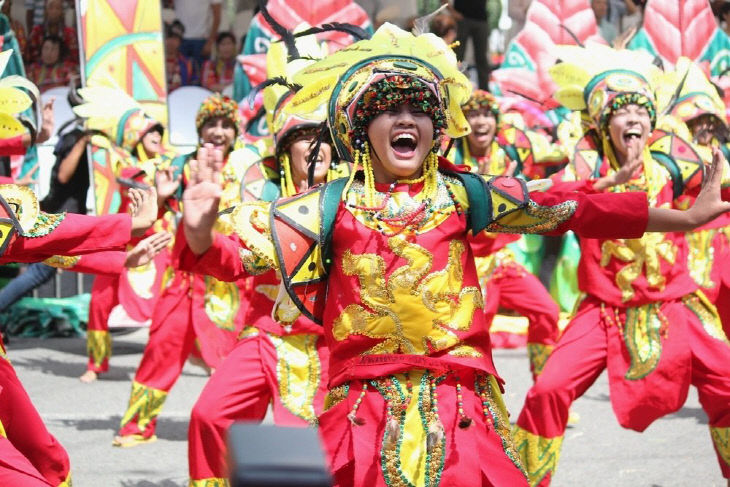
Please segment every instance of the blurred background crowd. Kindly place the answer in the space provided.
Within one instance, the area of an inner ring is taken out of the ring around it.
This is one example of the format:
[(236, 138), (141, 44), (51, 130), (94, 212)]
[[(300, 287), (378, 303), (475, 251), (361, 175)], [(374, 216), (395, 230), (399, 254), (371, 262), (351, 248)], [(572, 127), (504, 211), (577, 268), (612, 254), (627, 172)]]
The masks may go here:
[[(230, 92), (232, 88), (236, 56), (242, 50), (250, 20), (258, 9), (256, 0), (163, 0), (163, 11), (168, 92), (181, 86), (198, 85), (213, 91)], [(431, 31), (450, 42), (459, 41), (456, 54), (466, 61), (480, 87), (486, 88), (489, 71), (499, 66), (509, 41), (523, 28), (531, 0), (403, 0), (396, 2), (385, 0), (356, 0), (368, 14), (375, 28), (385, 22), (391, 22), (409, 30), (416, 18), (432, 12), (445, 3), (447, 8), (431, 19)], [(10, 27), (15, 32), (21, 48), (27, 75), (43, 91), (68, 84), (79, 72), (78, 40), (76, 29), (75, 1), (69, 0), (6, 0), (1, 11), (10, 19)], [(641, 25), (645, 0), (592, 0), (591, 4), (601, 34), (610, 44), (623, 34)], [(725, 32), (730, 32), (730, 2), (715, 0), (710, 2), (718, 24)]]

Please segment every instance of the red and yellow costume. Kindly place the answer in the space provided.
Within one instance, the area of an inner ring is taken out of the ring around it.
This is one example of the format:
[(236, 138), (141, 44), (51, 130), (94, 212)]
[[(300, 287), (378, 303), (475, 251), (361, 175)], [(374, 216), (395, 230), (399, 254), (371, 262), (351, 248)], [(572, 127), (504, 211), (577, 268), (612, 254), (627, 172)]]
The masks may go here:
[[(730, 216), (725, 214), (715, 220), (685, 235), (689, 246), (688, 263), (690, 274), (711, 302), (716, 306), (726, 335), (730, 336), (730, 266), (724, 265), (730, 257)], [(674, 70), (666, 74), (668, 84), (677, 95), (671, 106), (670, 116), (688, 124), (702, 118), (710, 118), (717, 129), (726, 131), (728, 127), (725, 104), (719, 96), (715, 87), (709, 80), (700, 67), (686, 58), (680, 58)], [(727, 145), (721, 144), (714, 135), (708, 147), (696, 143), (695, 148), (707, 164), (712, 160), (712, 147), (719, 147), (727, 158), (729, 151)], [(723, 186), (727, 188), (730, 178), (730, 167), (726, 163)], [(681, 202), (691, 204), (692, 198), (685, 196)], [(693, 134), (687, 133), (688, 138)]]
[[(230, 264), (234, 275), (244, 274), (246, 266), (276, 267), (281, 274), (286, 293), (273, 307), (276, 318), (285, 319), (291, 299), (305, 316), (322, 324), (329, 351), (330, 392), (326, 411), (319, 418), (321, 435), (337, 485), (461, 485), (465, 479), (491, 485), (523, 485), (527, 482), (511, 441), (508, 422), (492, 357), (482, 295), (468, 237), (468, 230), (518, 233), (574, 230), (585, 237), (640, 236), (647, 224), (646, 196), (639, 193), (620, 195), (586, 195), (563, 192), (528, 194), (526, 183), (514, 178), (480, 179), (431, 154), (426, 159), (423, 180), (380, 185), (373, 178), (367, 140), (359, 138), (367, 125), (362, 116), (375, 115), (396, 103), (408, 103), (432, 116), (436, 130), (458, 138), (469, 130), (459, 108), (468, 96), (468, 82), (456, 68), (454, 53), (435, 36), (414, 37), (386, 23), (369, 41), (358, 42), (299, 72), (293, 79), (303, 87), (290, 103), (305, 110), (328, 99), (328, 120), (339, 153), (364, 167), (349, 180), (340, 179), (290, 198), (267, 204), (241, 205), (233, 214), (238, 241), (217, 237), (209, 251), (196, 258), (185, 247), (180, 258)], [(427, 64), (418, 55), (431, 52)]]
[[(250, 267), (245, 270), (251, 277), (247, 288), (248, 300), (257, 305), (248, 307), (244, 319), (245, 327), (237, 344), (205, 386), (193, 409), (188, 431), (189, 465), (191, 485), (227, 485), (226, 446), (226, 431), (234, 421), (261, 422), (264, 418), (268, 405), (272, 404), (275, 424), (294, 426), (314, 426), (323, 409), (328, 379), (328, 354), (321, 327), (304, 316), (285, 318), (286, 327), (274, 320), (272, 313), (280, 292), (281, 281), (275, 270)], [(291, 196), (298, 191), (292, 176), (290, 146), (298, 137), (316, 134), (324, 117), (323, 112), (294, 116), (288, 110), (287, 100), (293, 95), (289, 87), (273, 84), (263, 91), (268, 124), (274, 136), (275, 154), (258, 162), (258, 168), (265, 182), (247, 179), (248, 195), (269, 201), (281, 195)], [(177, 264), (181, 269), (214, 276), (222, 281), (234, 281), (244, 276), (234, 273), (239, 254), (230, 255), (232, 263), (209, 259), (197, 262), (188, 255)], [(286, 76), (287, 53), (283, 42), (271, 44), (267, 57), (268, 76)], [(312, 36), (297, 39), (297, 47), (301, 55), (311, 57), (324, 55)], [(327, 178), (335, 178), (349, 173), (349, 164), (330, 164)]]
[[(100, 252), (99, 256), (104, 259), (112, 258), (111, 263), (120, 262), (114, 257), (125, 253), (120, 251), (130, 238), (131, 222), (129, 215), (115, 215), (100, 217), (89, 217), (81, 215), (52, 215), (39, 212), (37, 199), (28, 188), (3, 184), (0, 188), (0, 226), (2, 230), (0, 262), (35, 262), (47, 259), (60, 260), (54, 255), (83, 256), (66, 258), (67, 262), (76, 260), (79, 265), (86, 259), (91, 268), (99, 267), (99, 262), (89, 253)], [(70, 471), (68, 455), (62, 446), (47, 430), (6, 356), (4, 348), (0, 342), (0, 484), (5, 485), (41, 485), (64, 486), (70, 485)]]
[[(515, 255), (506, 245), (517, 240), (518, 236), (481, 234), (472, 240), (472, 249), (474, 253), (481, 286), (485, 294), (485, 313), (490, 325), (500, 307), (513, 310), (528, 318), (527, 346), (533, 375), (539, 374), (560, 333), (558, 326), (559, 308), (540, 281), (515, 260)], [(451, 158), (452, 162), (469, 166), (472, 171), (483, 174), (502, 175), (507, 171), (510, 159), (500, 143), (508, 144), (508, 150), (517, 157), (522, 168), (533, 174), (533, 161), (540, 155), (533, 153), (533, 145), (525, 132), (510, 124), (499, 125), (500, 112), (498, 103), (494, 96), (484, 90), (475, 90), (462, 109), (466, 114), (471, 110), (486, 110), (494, 116), (497, 133), (485, 157), (471, 156), (467, 137), (455, 141)], [(509, 338), (502, 339), (507, 332), (501, 331), (492, 335), (493, 346), (512, 342)], [(543, 136), (533, 133), (532, 138)]]
[[(140, 442), (154, 437), (157, 418), (168, 393), (180, 375), (185, 362), (197, 345), (201, 357), (208, 367), (216, 369), (235, 345), (244, 323), (243, 318), (247, 305), (245, 290), (249, 288), (245, 278), (232, 282), (223, 282), (211, 276), (170, 269), (170, 273), (165, 277), (163, 290), (153, 312), (149, 339), (134, 379), (128, 408), (122, 418), (119, 433), (123, 437), (131, 436)], [(244, 148), (227, 154), (222, 170), (223, 192), (220, 202), (220, 211), (230, 209), (242, 200), (242, 184), (249, 168), (243, 163), (251, 158), (246, 157)], [(206, 99), (201, 106), (196, 119), (198, 130), (211, 118), (226, 117), (232, 120), (237, 132), (239, 125), (237, 105), (225, 96), (215, 94)], [(172, 164), (181, 169), (183, 177), (182, 186), (188, 185), (189, 156), (177, 158)], [(217, 229), (225, 234), (231, 232), (228, 217), (224, 215), (219, 219)]]
[[(100, 174), (97, 187), (104, 187), (105, 183), (118, 188), (117, 178), (132, 179), (137, 183), (153, 186), (155, 173), (169, 164), (169, 159), (157, 158), (147, 159), (141, 140), (151, 130), (163, 131), (162, 125), (147, 114), (138, 103), (121, 90), (104, 86), (95, 86), (79, 89), (85, 103), (74, 108), (75, 113), (86, 119), (87, 128), (100, 131), (105, 135), (95, 135), (90, 142), (112, 155), (108, 160), (114, 180), (108, 183)], [(169, 265), (169, 252), (166, 248), (148, 264), (135, 268), (122, 268), (115, 274), (108, 272), (97, 273), (92, 287), (87, 330), (87, 347), (88, 355), (87, 370), (99, 373), (108, 372), (112, 350), (109, 329), (109, 319), (115, 307), (119, 306), (132, 321), (142, 324), (150, 319), (161, 291), (164, 272)], [(160, 220), (143, 236), (130, 242), (130, 249), (142, 239), (160, 231), (175, 231), (171, 226), (173, 217), (160, 209)], [(126, 211), (128, 200), (120, 190), (121, 201), (119, 212)], [(114, 99), (118, 101), (110, 107), (108, 99)], [(110, 187), (106, 189), (111, 192), (114, 188)]]
[[(690, 383), (697, 387), (702, 406), (707, 414), (722, 473), (730, 478), (730, 456), (727, 448), (730, 431), (730, 377), (726, 372), (730, 357), (730, 347), (721, 329), (715, 309), (697, 289), (687, 267), (687, 244), (683, 234), (649, 233), (638, 239), (582, 239), (578, 278), (581, 289), (586, 295), (529, 392), (512, 435), (533, 484), (548, 485), (556, 468), (571, 403), (583, 394), (605, 368), (608, 372), (612, 406), (620, 425), (642, 432), (656, 419), (679, 409), (686, 399)], [(655, 104), (650, 85), (652, 64), (640, 55), (593, 46), (588, 49), (568, 47), (559, 58), (572, 60), (550, 70), (561, 89), (555, 96), (570, 109), (587, 109), (597, 129), (578, 142), (574, 159), (564, 174), (566, 180), (575, 180), (574, 189), (594, 194), (593, 180), (618, 169), (612, 144), (605, 130), (612, 112), (630, 103), (644, 107), (654, 123)], [(652, 207), (677, 205), (678, 192), (691, 191), (702, 176), (702, 161), (689, 144), (673, 134), (655, 134), (651, 147), (644, 147), (642, 170), (626, 184), (614, 187), (609, 192), (645, 191)]]

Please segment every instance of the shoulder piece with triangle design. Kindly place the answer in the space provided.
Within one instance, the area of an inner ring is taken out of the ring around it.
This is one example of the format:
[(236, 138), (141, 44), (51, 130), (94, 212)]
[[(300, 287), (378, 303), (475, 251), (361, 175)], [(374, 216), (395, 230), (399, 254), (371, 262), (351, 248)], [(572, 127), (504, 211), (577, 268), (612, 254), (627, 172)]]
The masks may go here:
[(704, 164), (701, 157), (690, 143), (675, 134), (657, 129), (653, 133), (649, 143), (650, 150), (653, 157), (668, 170), (672, 177), (674, 198), (678, 197), (686, 190), (700, 188), (704, 175)]
[(289, 296), (300, 311), (307, 317), (321, 325), (327, 289), (327, 276), (331, 262), (330, 245), (334, 221), (347, 179), (341, 178), (325, 184), (319, 185), (305, 192), (289, 198), (276, 200), (272, 203), (269, 216), (270, 220), (270, 231), (283, 284)]

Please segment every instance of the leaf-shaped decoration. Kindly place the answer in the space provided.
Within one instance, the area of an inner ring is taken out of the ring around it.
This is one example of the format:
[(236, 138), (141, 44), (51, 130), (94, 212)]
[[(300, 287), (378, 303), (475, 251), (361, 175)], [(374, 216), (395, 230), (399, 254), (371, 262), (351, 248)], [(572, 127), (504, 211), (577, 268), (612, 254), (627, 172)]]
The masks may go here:
[(645, 9), (643, 25), (629, 43), (627, 48), (647, 51), (651, 54), (659, 56), (667, 67), (674, 65), (680, 57), (684, 56), (694, 61), (709, 61), (712, 75), (720, 75), (730, 64), (730, 38), (718, 27), (708, 0), (678, 0), (669, 2), (661, 0), (649, 0)]
[(0, 87), (0, 113), (5, 113), (13, 115), (24, 111), (32, 105), (32, 100), (26, 93), (21, 90), (11, 87)]
[[(511, 92), (523, 95), (527, 98), (538, 100), (548, 100), (555, 88), (547, 71), (556, 61), (553, 49), (554, 45), (575, 44), (574, 37), (583, 43), (589, 40), (601, 43), (605, 43), (600, 36), (589, 0), (533, 0), (527, 14), (525, 26), (509, 44), (502, 67), (494, 72), (495, 81), (503, 93)], [(537, 76), (531, 83), (522, 83), (526, 91), (521, 91), (520, 83), (504, 83), (524, 74), (524, 70), (536, 72)], [(517, 68), (521, 71), (511, 71)]]

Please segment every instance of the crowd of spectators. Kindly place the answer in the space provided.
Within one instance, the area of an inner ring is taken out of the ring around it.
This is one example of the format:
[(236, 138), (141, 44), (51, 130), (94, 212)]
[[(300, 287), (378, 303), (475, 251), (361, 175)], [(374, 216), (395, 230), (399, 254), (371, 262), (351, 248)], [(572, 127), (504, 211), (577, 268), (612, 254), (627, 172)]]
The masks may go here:
[[(244, 12), (244, 19), (251, 17), (257, 8), (258, 0), (163, 0), (165, 24), (164, 29), (168, 91), (186, 85), (200, 85), (212, 91), (225, 91), (232, 84), (236, 59), (245, 38), (246, 22), (234, 22)], [(430, 30), (454, 45), (458, 57), (469, 61), (480, 87), (486, 88), (490, 70), (496, 67), (509, 42), (524, 27), (531, 0), (402, 0), (398, 2), (387, 0), (355, 0), (370, 16), (375, 29), (384, 22), (395, 23), (405, 28), (413, 27), (415, 19), (443, 7), (430, 21)], [(7, 16), (19, 42), (28, 75), (42, 90), (68, 84), (79, 70), (75, 7), (74, 0), (23, 0), (26, 15), (24, 21), (11, 16), (12, 0), (5, 0), (1, 11)], [(601, 35), (609, 44), (641, 24), (645, 0), (589, 0)], [(723, 0), (710, 0), (711, 5), (721, 27), (730, 34), (730, 2)]]

